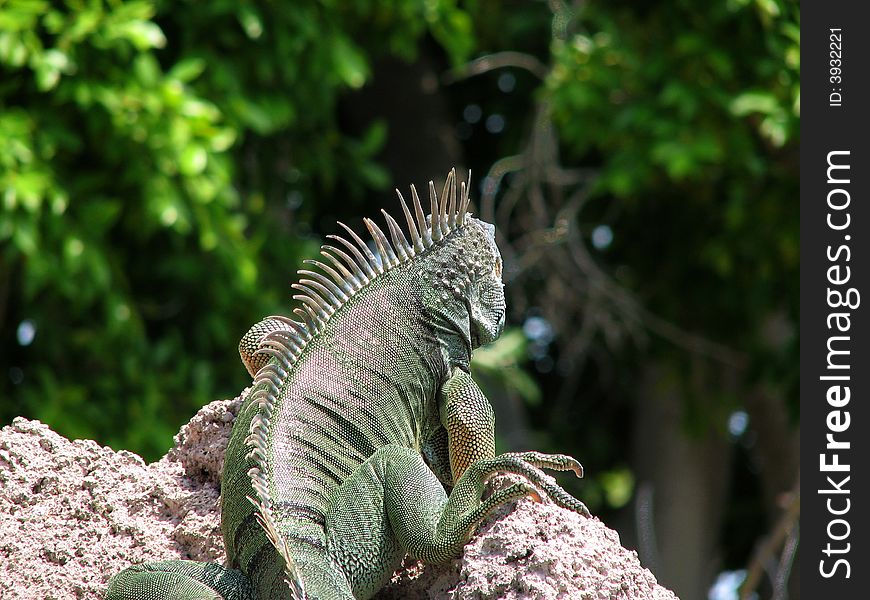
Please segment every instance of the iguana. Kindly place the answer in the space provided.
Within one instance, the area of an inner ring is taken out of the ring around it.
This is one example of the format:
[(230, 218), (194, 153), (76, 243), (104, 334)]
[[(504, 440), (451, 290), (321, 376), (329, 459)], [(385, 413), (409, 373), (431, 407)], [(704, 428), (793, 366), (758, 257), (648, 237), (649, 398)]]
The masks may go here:
[[(222, 529), (229, 566), (187, 561), (166, 561), (130, 567), (111, 579), (107, 599), (198, 598), (328, 600), (369, 598), (388, 581), (406, 553), (433, 564), (457, 557), (482, 518), (498, 505), (526, 495), (540, 501), (539, 489), (563, 507), (588, 515), (586, 507), (545, 476), (541, 469), (572, 470), (582, 477), (582, 466), (571, 457), (530, 452), (495, 455), (493, 408), (468, 373), (472, 350), (497, 338), (503, 329), (506, 309), (501, 277), (502, 263), (491, 225), (469, 216), (469, 185), (457, 186), (455, 171), (450, 172), (440, 198), (429, 182), (431, 214), (427, 217), (412, 185), (412, 210), (397, 190), (407, 225), (406, 232), (383, 210), (390, 238), (370, 219), (363, 220), (373, 239), (371, 247), (345, 224), (350, 239), (334, 235), (321, 252), (326, 261), (308, 260), (315, 270), (299, 270), (297, 321), (279, 316), (260, 321), (241, 339), (240, 354), (255, 383), (234, 424), (222, 475)], [(526, 479), (484, 497), (487, 480), (498, 473), (517, 473)]]

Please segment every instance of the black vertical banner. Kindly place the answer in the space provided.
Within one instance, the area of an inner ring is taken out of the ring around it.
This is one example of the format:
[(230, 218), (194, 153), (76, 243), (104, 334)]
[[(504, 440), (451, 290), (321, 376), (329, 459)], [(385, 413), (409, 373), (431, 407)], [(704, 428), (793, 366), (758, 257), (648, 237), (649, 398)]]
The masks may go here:
[(801, 282), (801, 502), (800, 551), (802, 598), (868, 598), (870, 582), (870, 499), (870, 409), (870, 327), (867, 314), (870, 309), (870, 247), (870, 154), (867, 138), (870, 133), (868, 82), (870, 66), (870, 24), (863, 14), (866, 3), (843, 0), (803, 3), (801, 41)]

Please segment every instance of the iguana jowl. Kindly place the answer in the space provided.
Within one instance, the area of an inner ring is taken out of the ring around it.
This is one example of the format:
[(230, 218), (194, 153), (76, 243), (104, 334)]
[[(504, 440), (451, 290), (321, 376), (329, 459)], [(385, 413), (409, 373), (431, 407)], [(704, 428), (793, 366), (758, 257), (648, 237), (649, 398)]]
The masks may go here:
[[(431, 214), (427, 217), (412, 185), (412, 211), (399, 193), (409, 235), (384, 211), (391, 239), (371, 220), (364, 221), (374, 241), (374, 250), (345, 225), (351, 240), (329, 235), (336, 242), (321, 249), (326, 262), (308, 261), (315, 269), (299, 271), (297, 321), (273, 316), (255, 325), (242, 340), (239, 352), (255, 383), (235, 422), (222, 476), (222, 527), (229, 567), (189, 561), (167, 561), (130, 567), (111, 580), (108, 599), (206, 598), (339, 600), (369, 598), (388, 580), (406, 553), (434, 564), (457, 556), (482, 518), (496, 506), (522, 496), (538, 497), (539, 488), (562, 506), (588, 515), (585, 506), (543, 475), (541, 468), (582, 472), (578, 462), (567, 456), (529, 452), (494, 455), (494, 415), (490, 404), (468, 373), (472, 350), (499, 337), (506, 318), (500, 256), (494, 240), (494, 227), (468, 215), (469, 189), (463, 182), (459, 190), (452, 170), (439, 200), (430, 181)], [(483, 499), (485, 482), (493, 475), (507, 472), (526, 478)]]

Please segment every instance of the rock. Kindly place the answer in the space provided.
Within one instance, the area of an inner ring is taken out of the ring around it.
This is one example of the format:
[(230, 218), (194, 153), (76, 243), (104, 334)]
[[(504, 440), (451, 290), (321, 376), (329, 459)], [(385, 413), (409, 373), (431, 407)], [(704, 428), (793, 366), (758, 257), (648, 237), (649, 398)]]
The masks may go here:
[[(500, 508), (482, 524), (477, 533), (466, 546), (462, 557), (438, 568), (428, 567), (412, 560), (378, 596), (378, 600), (419, 600), (442, 599), (458, 600), (523, 599), (550, 600), (560, 599), (611, 600), (653, 599), (658, 600), (676, 600), (675, 594), (658, 584), (652, 573), (640, 565), (636, 552), (627, 550), (620, 545), (618, 534), (596, 518), (586, 518), (547, 501), (539, 503), (524, 499)], [(517, 476), (505, 476), (495, 484), (503, 486), (523, 480)]]
[[(0, 598), (100, 599), (110, 577), (132, 563), (178, 558), (219, 562), (225, 559), (219, 524), (219, 476), (233, 421), (241, 403), (241, 397), (207, 404), (175, 437), (175, 446), (160, 460), (147, 466), (139, 456), (126, 451), (117, 452), (88, 440), (68, 441), (40, 422), (18, 418), (0, 431)], [(409, 559), (377, 599), (493, 599), (497, 598), (574, 599), (673, 599), (673, 593), (658, 585), (652, 574), (641, 566), (635, 553), (620, 546), (618, 534), (594, 518), (588, 519), (547, 502), (520, 501), (504, 507), (480, 527), (461, 558), (439, 567), (426, 566)]]

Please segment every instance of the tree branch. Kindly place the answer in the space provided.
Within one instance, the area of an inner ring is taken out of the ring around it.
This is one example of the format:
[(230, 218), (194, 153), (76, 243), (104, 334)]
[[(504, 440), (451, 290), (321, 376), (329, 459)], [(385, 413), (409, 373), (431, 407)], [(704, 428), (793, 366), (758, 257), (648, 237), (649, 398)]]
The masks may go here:
[[(769, 561), (784, 544), (787, 538), (792, 539), (791, 547), (784, 550), (784, 555), (789, 554), (793, 557), (797, 540), (796, 535), (800, 514), (800, 489), (798, 480), (793, 490), (789, 494), (789, 500), (780, 518), (771, 533), (755, 553), (747, 569), (747, 576), (740, 588), (740, 600), (748, 600), (758, 585), (765, 570), (765, 566)], [(790, 569), (791, 558), (785, 561), (781, 561), (781, 570), (785, 568)]]
[(523, 69), (531, 73), (540, 79), (545, 79), (549, 72), (547, 66), (535, 57), (525, 53), (514, 51), (504, 51), (486, 55), (456, 68), (447, 71), (442, 77), (442, 81), (446, 86), (465, 79), (497, 69), (510, 67)]

